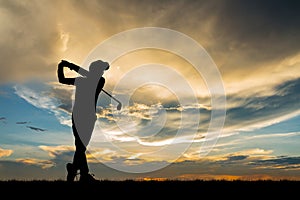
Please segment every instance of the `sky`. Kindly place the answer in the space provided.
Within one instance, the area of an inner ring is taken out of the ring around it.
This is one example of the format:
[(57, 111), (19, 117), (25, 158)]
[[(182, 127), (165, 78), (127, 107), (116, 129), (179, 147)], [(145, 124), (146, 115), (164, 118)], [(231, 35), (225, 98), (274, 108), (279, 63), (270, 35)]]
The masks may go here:
[[(132, 179), (144, 180), (159, 179), (193, 180), (197, 179), (254, 180), (262, 179), (279, 180), (300, 180), (300, 42), (300, 2), (291, 0), (283, 1), (278, 0), (254, 1), (230, 0), (219, 1), (167, 0), (142, 1), (134, 0), (80, 0), (37, 0), (13, 1), (0, 0), (0, 137), (0, 180), (20, 179), (25, 180), (43, 179), (56, 180), (66, 178), (66, 163), (71, 162), (74, 151), (74, 141), (71, 125), (71, 117), (75, 91), (75, 86), (59, 84), (57, 77), (57, 64), (64, 59), (88, 69), (91, 60), (100, 59), (110, 63), (110, 69), (103, 74), (106, 81), (104, 88), (122, 103), (121, 111), (116, 109), (118, 103), (101, 92), (97, 104), (97, 119), (91, 140), (87, 148), (87, 155), (90, 171), (99, 179), (119, 180)], [(77, 77), (75, 72), (65, 69), (66, 76)]]

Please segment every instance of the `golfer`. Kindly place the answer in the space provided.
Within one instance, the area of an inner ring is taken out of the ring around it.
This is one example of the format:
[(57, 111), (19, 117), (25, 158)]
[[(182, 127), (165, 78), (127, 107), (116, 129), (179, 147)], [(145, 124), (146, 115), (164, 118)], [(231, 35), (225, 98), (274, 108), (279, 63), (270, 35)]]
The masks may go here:
[[(88, 71), (74, 64), (64, 60), (62, 60), (58, 65), (57, 74), (59, 82), (63, 84), (72, 85), (76, 86), (75, 96), (75, 100), (73, 105), (72, 118), (72, 127), (73, 133), (75, 140), (75, 152), (73, 158), (73, 162), (66, 165), (67, 171), (67, 182), (73, 182), (79, 170), (80, 177), (79, 181), (84, 182), (90, 182), (96, 180), (89, 172), (86, 155), (86, 148), (91, 138), (94, 127), (96, 120), (96, 105), (98, 97), (105, 83), (105, 79), (101, 76), (104, 74), (104, 71), (109, 69), (109, 64), (100, 60), (95, 61), (90, 64)], [(64, 67), (67, 67), (71, 70), (73, 70), (82, 75), (75, 78), (66, 78), (64, 74)]]

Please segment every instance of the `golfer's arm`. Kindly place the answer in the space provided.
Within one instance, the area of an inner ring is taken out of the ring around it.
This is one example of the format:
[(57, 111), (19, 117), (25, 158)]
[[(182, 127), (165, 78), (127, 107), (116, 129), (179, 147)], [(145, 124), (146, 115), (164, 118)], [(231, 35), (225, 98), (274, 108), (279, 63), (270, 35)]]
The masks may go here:
[(76, 71), (78, 73), (83, 76), (87, 76), (88, 75), (88, 71), (81, 67), (77, 65), (72, 63), (68, 63), (68, 67), (72, 70)]
[(101, 91), (104, 86), (105, 82), (105, 78), (103, 77), (102, 76), (98, 83), (96, 90), (95, 97), (95, 107), (96, 109), (96, 105), (97, 103), (98, 97)]
[(60, 83), (70, 85), (74, 85), (75, 81), (75, 78), (66, 78), (64, 74), (64, 70), (63, 70), (65, 66), (61, 63), (58, 66), (57, 73), (58, 79)]

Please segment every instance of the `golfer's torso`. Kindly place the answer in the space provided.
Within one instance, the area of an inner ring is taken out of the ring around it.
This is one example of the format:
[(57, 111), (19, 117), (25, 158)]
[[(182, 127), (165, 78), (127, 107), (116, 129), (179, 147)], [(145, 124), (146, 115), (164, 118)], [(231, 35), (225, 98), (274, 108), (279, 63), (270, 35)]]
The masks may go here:
[(73, 107), (73, 113), (76, 113), (84, 118), (85, 117), (91, 116), (95, 116), (96, 115), (95, 110), (95, 95), (98, 82), (93, 81), (83, 78), (78, 79), (80, 80), (76, 80), (76, 86), (75, 99)]

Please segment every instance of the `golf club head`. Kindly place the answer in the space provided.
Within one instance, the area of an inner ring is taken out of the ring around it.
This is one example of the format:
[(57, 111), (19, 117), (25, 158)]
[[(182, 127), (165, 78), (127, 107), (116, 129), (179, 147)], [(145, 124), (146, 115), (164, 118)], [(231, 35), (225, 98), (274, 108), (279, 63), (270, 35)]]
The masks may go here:
[(117, 110), (121, 110), (122, 104), (120, 102), (117, 106)]

